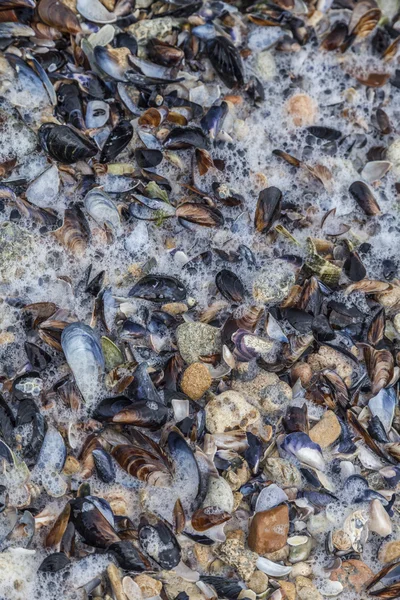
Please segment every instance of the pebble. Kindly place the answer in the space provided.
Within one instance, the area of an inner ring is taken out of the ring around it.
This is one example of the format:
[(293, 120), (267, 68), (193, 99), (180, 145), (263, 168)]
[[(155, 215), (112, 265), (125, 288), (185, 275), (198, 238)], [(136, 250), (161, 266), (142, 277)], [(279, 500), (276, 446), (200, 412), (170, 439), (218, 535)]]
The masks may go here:
[(301, 487), (302, 481), (302, 477), (300, 471), (292, 463), (285, 459), (272, 457), (265, 460), (264, 470), (265, 474), (273, 480), (278, 485), (282, 487)]
[(212, 379), (209, 370), (205, 364), (198, 362), (192, 364), (184, 371), (181, 382), (181, 389), (190, 399), (195, 400), (200, 399), (212, 384)]
[(279, 260), (275, 260), (271, 262), (269, 270), (261, 272), (255, 279), (253, 283), (253, 296), (256, 301), (262, 303), (267, 303), (276, 304), (283, 300), (287, 295), (291, 287), (295, 281), (295, 276), (293, 271), (289, 269), (287, 264)]
[(339, 569), (331, 572), (330, 579), (333, 581), (338, 581), (343, 585), (344, 589), (353, 590), (355, 589), (357, 593), (361, 593), (367, 583), (373, 576), (373, 572), (363, 561), (355, 559), (349, 559), (351, 560), (344, 561)]
[(279, 582), (280, 588), (284, 592), (285, 596), (285, 600), (295, 600), (296, 598), (296, 588), (294, 584), (290, 582), (286, 581), (281, 581)]
[(234, 499), (232, 490), (227, 481), (221, 477), (210, 477), (207, 490), (207, 493), (202, 505), (203, 508), (210, 506), (216, 506), (222, 510), (232, 514), (234, 506)]
[(379, 535), (382, 537), (386, 537), (392, 533), (392, 525), (391, 520), (389, 516), (379, 499), (373, 499), (370, 504), (369, 519), (368, 526), (370, 531)]
[(349, 536), (345, 531), (341, 530), (337, 530), (333, 532), (332, 537), (332, 542), (334, 546), (337, 550), (341, 550), (344, 551), (350, 550), (352, 543), (351, 545), (351, 540)]
[(220, 433), (237, 428), (245, 430), (250, 425), (254, 423), (260, 419), (260, 415), (259, 411), (245, 400), (242, 395), (234, 391), (229, 390), (218, 395), (207, 404), (205, 408), (206, 416), (206, 424), (207, 430), (211, 433)]
[(395, 540), (384, 543), (381, 548), (378, 555), (378, 559), (383, 563), (387, 563), (400, 558), (400, 540)]
[(398, 138), (388, 147), (386, 155), (386, 159), (391, 162), (393, 165), (392, 169), (395, 176), (398, 177), (400, 176), (400, 138)]
[(268, 588), (268, 584), (269, 580), (267, 575), (261, 571), (256, 570), (249, 579), (247, 583), (248, 587), (252, 590), (257, 594), (262, 594)]
[(307, 578), (302, 576), (298, 576), (295, 581), (296, 593), (298, 600), (323, 600), (322, 596), (315, 586), (311, 580)]
[(291, 579), (295, 579), (298, 577), (310, 577), (312, 574), (312, 568), (310, 564), (305, 562), (301, 562), (294, 564), (292, 570), (289, 576)]
[(181, 592), (185, 592), (189, 596), (190, 600), (204, 600), (204, 596), (196, 585), (193, 583), (188, 582), (181, 578), (175, 575), (170, 571), (163, 571), (163, 578), (165, 582), (164, 588), (166, 593), (169, 600), (174, 600)]
[(228, 539), (216, 549), (217, 555), (224, 561), (236, 569), (240, 577), (245, 581), (249, 580), (256, 568), (256, 563), (258, 559), (258, 554), (246, 549), (241, 541), (237, 539)]
[(5, 331), (0, 333), (0, 345), (6, 345), (14, 342), (15, 338), (15, 335), (11, 332), (10, 332)]
[(312, 441), (318, 444), (323, 448), (327, 448), (337, 441), (341, 434), (341, 426), (334, 412), (328, 409), (323, 415), (320, 421), (310, 430), (309, 435)]
[(251, 473), (248, 465), (246, 461), (244, 461), (237, 466), (233, 466), (223, 473), (223, 477), (228, 483), (232, 490), (232, 491), (236, 491), (250, 479)]
[(162, 589), (162, 583), (159, 581), (145, 574), (140, 574), (134, 578), (134, 582), (140, 587), (143, 597), (144, 598), (150, 598), (159, 595)]
[(207, 324), (199, 322), (187, 322), (178, 326), (176, 330), (176, 337), (179, 351), (184, 361), (189, 364), (198, 362), (200, 356), (205, 356), (219, 354), (222, 350), (220, 330)]
[(238, 596), (238, 600), (243, 600), (247, 598), (247, 599), (252, 600), (256, 600), (256, 595), (252, 590), (248, 589), (245, 589), (241, 591)]
[(257, 512), (253, 518), (250, 527), (248, 539), (249, 548), (261, 555), (268, 552), (273, 552), (281, 549), (286, 545), (289, 529), (289, 513), (287, 505), (282, 505), (266, 511)]
[(162, 304), (161, 310), (173, 316), (175, 316), (179, 315), (188, 311), (188, 306), (184, 303), (177, 302), (173, 302), (171, 303), (167, 303), (163, 305)]
[(289, 553), (290, 549), (288, 545), (286, 545), (282, 548), (274, 552), (264, 554), (265, 558), (267, 558), (273, 562), (286, 562), (289, 556)]
[(261, 413), (268, 413), (280, 411), (284, 411), (292, 398), (292, 391), (289, 385), (285, 382), (280, 380), (276, 374), (262, 371), (252, 380), (247, 382), (237, 380), (232, 383), (232, 388), (245, 396), (248, 401), (259, 409)]
[(312, 125), (315, 123), (318, 111), (318, 106), (315, 100), (306, 94), (300, 93), (292, 96), (288, 99), (285, 106), (288, 113), (291, 116), (293, 123), (296, 127), (304, 127)]

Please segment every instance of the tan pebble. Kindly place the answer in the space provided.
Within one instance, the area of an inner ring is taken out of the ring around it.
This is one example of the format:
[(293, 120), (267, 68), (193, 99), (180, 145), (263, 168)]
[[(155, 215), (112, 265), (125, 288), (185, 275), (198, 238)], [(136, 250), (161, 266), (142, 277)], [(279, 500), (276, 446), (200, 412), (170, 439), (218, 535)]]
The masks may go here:
[(11, 332), (1, 332), (0, 335), (0, 345), (4, 345), (8, 344), (13, 343), (15, 339), (15, 335)]
[(332, 537), (332, 542), (334, 546), (337, 550), (343, 550), (341, 551), (349, 550), (351, 547), (351, 541), (350, 537), (342, 530), (338, 530), (333, 532)]
[(214, 561), (215, 557), (210, 547), (195, 543), (193, 547), (193, 551), (198, 564), (204, 571), (208, 570), (211, 563)]
[(378, 559), (382, 562), (387, 563), (400, 558), (400, 540), (394, 540), (384, 543), (381, 547), (378, 555)]
[(228, 532), (226, 534), (227, 539), (235, 539), (239, 541), (243, 544), (244, 544), (245, 538), (245, 533), (243, 530), (239, 529), (235, 529)]
[(129, 265), (128, 269), (127, 269), (129, 273), (135, 277), (139, 277), (142, 275), (142, 271), (140, 266), (138, 263), (134, 263), (130, 265)]
[(220, 433), (237, 428), (245, 430), (251, 425), (260, 419), (260, 414), (258, 410), (246, 401), (242, 395), (232, 390), (229, 390), (220, 394), (211, 400), (206, 406), (206, 427), (210, 433)]
[(258, 188), (263, 189), (268, 186), (268, 180), (267, 176), (264, 173), (258, 172), (254, 174), (254, 176), (255, 184)]
[(171, 302), (173, 303), (169, 303), (165, 304), (161, 307), (163, 311), (173, 316), (175, 316), (184, 313), (188, 311), (188, 307), (185, 303), (177, 302)]
[(140, 587), (143, 597), (144, 598), (150, 598), (159, 595), (162, 589), (162, 583), (159, 581), (145, 574), (141, 574), (134, 578), (134, 582)]
[(234, 499), (234, 505), (233, 512), (235, 512), (239, 507), (241, 503), (243, 498), (243, 494), (239, 493), (241, 492), (235, 491), (233, 495)]
[(323, 448), (327, 448), (333, 444), (341, 435), (341, 426), (334, 412), (328, 409), (317, 424), (310, 430), (309, 435), (312, 441), (318, 444)]
[(286, 600), (295, 600), (296, 596), (296, 588), (294, 584), (290, 582), (286, 581), (280, 581), (279, 584), (282, 591)]
[(200, 399), (212, 384), (212, 379), (209, 370), (205, 364), (197, 362), (190, 365), (183, 374), (181, 382), (181, 391), (194, 401)]
[(316, 588), (311, 580), (302, 576), (296, 577), (296, 592), (298, 600), (323, 600), (323, 598), (319, 591)]
[(230, 486), (232, 491), (236, 491), (250, 479), (251, 475), (250, 470), (246, 461), (243, 461), (240, 467), (232, 468), (224, 472), (223, 476)]
[(300, 94), (296, 94), (286, 101), (286, 109), (291, 117), (293, 122), (296, 127), (302, 127), (309, 126), (315, 123), (318, 110), (318, 106), (315, 100), (306, 94), (302, 93)]
[(253, 590), (248, 589), (244, 589), (239, 593), (238, 598), (238, 600), (242, 600), (246, 598), (247, 598), (250, 600), (256, 600), (256, 595)]
[(278, 562), (285, 561), (288, 559), (290, 549), (288, 545), (286, 545), (282, 548), (274, 552), (266, 553), (265, 552), (264, 557), (274, 562)]
[(307, 360), (307, 361), (313, 372), (317, 372), (324, 369), (332, 369), (336, 371), (339, 376), (343, 379), (347, 386), (351, 384), (351, 376), (353, 372), (353, 367), (349, 359), (345, 358), (344, 355), (334, 349), (327, 346), (321, 346), (318, 352), (310, 355)]
[(253, 574), (248, 581), (247, 585), (248, 585), (249, 589), (253, 590), (257, 594), (261, 594), (267, 590), (269, 580), (267, 575), (261, 571), (256, 570)]
[(292, 570), (289, 576), (291, 580), (292, 579), (295, 579), (299, 577), (308, 577), (313, 574), (312, 573), (312, 568), (310, 564), (303, 562), (301, 562), (294, 565), (293, 566)]
[(75, 457), (71, 456), (67, 456), (63, 469), (62, 473), (68, 476), (75, 474), (79, 472), (81, 467), (79, 462)]
[(303, 388), (307, 388), (309, 384), (312, 377), (312, 371), (310, 366), (306, 363), (301, 363), (301, 362), (294, 365), (291, 369), (290, 374), (291, 382), (293, 386), (299, 378)]

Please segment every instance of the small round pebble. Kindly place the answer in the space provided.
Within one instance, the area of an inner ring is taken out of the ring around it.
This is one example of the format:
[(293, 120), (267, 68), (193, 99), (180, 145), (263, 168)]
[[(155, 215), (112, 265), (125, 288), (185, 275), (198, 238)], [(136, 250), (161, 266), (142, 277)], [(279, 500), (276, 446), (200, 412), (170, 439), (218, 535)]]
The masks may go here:
[(181, 391), (193, 400), (197, 400), (201, 398), (211, 385), (212, 379), (207, 366), (197, 361), (188, 367), (183, 374), (181, 382)]
[(257, 594), (261, 594), (267, 590), (269, 580), (267, 575), (261, 571), (256, 570), (253, 574), (249, 580), (248, 585), (249, 589), (254, 591)]

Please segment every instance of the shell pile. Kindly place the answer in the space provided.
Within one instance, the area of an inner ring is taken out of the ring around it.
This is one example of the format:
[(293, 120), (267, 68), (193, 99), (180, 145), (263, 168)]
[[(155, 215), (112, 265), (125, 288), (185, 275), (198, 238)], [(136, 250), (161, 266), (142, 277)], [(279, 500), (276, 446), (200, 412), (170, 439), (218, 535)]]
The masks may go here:
[(400, 598), (400, 203), (400, 0), (391, 0), (73, 0), (0, 0), (0, 600), (299, 600)]

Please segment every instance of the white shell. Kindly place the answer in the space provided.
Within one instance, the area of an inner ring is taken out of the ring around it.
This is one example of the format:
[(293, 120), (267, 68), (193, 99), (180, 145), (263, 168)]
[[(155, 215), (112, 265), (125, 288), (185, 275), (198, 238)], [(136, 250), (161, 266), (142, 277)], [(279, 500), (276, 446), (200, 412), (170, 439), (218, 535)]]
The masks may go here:
[(288, 501), (288, 497), (284, 491), (280, 487), (273, 483), (267, 487), (263, 488), (258, 497), (256, 502), (255, 513), (268, 510)]
[(378, 499), (372, 500), (370, 505), (369, 520), (369, 530), (383, 537), (389, 536), (392, 532), (392, 524), (390, 518), (388, 514)]
[(86, 19), (95, 23), (103, 24), (114, 23), (117, 19), (115, 15), (107, 10), (103, 4), (98, 0), (77, 0), (76, 6), (79, 13)]
[(259, 557), (256, 563), (256, 566), (259, 570), (272, 577), (284, 577), (288, 575), (292, 571), (292, 567), (284, 566), (273, 562), (263, 557)]

